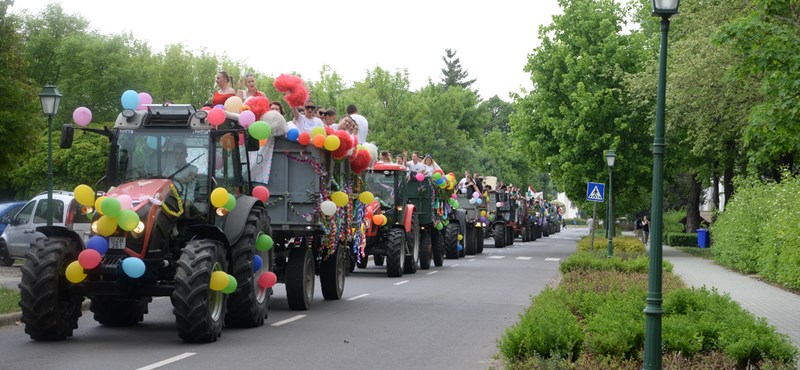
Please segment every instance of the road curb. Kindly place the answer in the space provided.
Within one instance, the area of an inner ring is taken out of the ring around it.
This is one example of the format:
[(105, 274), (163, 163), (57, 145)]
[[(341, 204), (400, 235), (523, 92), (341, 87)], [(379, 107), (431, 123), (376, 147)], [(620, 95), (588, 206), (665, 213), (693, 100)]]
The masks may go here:
[[(0, 327), (15, 325), (21, 325), (21, 312), (14, 312), (12, 313), (4, 314), (0, 315)], [(86, 312), (89, 308), (89, 306), (91, 301), (87, 299), (82, 303), (81, 310)]]

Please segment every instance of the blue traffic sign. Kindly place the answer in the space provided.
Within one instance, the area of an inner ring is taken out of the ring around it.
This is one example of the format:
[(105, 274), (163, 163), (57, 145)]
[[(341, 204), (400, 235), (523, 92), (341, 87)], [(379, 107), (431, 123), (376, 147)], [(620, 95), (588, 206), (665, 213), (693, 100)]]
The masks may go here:
[(599, 202), (604, 202), (604, 190), (605, 184), (601, 183), (597, 183), (589, 182), (587, 188), (586, 200), (590, 201)]

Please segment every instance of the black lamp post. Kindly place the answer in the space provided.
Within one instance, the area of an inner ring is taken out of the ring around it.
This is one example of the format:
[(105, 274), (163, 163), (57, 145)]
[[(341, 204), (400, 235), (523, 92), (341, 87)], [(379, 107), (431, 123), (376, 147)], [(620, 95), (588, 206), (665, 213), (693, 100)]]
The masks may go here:
[(667, 49), (667, 37), (670, 23), (669, 19), (672, 15), (677, 14), (680, 0), (653, 0), (653, 16), (661, 17), (661, 33), (658, 84), (657, 93), (656, 122), (653, 150), (653, 173), (652, 204), (648, 285), (645, 313), (646, 317), (646, 330), (644, 354), (644, 369), (662, 369), (662, 301), (662, 269), (663, 181), (665, 146), (665, 126), (664, 122), (666, 79)]
[(608, 220), (609, 224), (608, 228), (609, 232), (608, 239), (608, 256), (609, 258), (613, 257), (613, 239), (615, 235), (615, 226), (613, 204), (613, 194), (612, 173), (615, 162), (616, 155), (613, 150), (609, 149), (606, 154), (606, 159), (609, 170), (609, 183), (608, 200), (609, 216)]
[(42, 90), (39, 95), (44, 115), (48, 117), (48, 167), (47, 178), (48, 182), (47, 187), (48, 196), (47, 201), (47, 225), (52, 227), (53, 221), (53, 205), (52, 200), (53, 182), (52, 159), (52, 117), (57, 114), (60, 102), (61, 95), (55, 86), (48, 84), (42, 88)]

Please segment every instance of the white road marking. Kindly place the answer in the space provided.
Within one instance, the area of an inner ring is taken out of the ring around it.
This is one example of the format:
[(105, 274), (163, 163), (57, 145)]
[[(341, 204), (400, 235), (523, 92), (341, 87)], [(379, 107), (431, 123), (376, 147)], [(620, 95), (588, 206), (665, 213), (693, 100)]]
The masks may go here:
[(357, 300), (357, 299), (365, 297), (369, 295), (370, 294), (366, 293), (364, 294), (363, 294), (347, 299), (349, 301)]
[(409, 282), (409, 280), (405, 280), (398, 282), (393, 284), (393, 285), (398, 286)]
[(560, 258), (546, 258), (545, 261), (549, 261), (556, 262), (560, 261)]
[(430, 271), (432, 272), (428, 272), (427, 275), (431, 275), (436, 273), (439, 271)]
[(516, 260), (530, 260), (534, 257), (517, 257)]
[(454, 265), (449, 266), (451, 267), (456, 267), (460, 265), (458, 264), (454, 264)]
[(474, 259), (469, 259), (468, 262), (471, 262), (477, 260), (473, 258)]
[(487, 258), (494, 259), (502, 259), (506, 257), (504, 256), (491, 256)]
[(279, 326), (298, 320), (303, 318), (307, 316), (308, 315), (297, 315), (293, 317), (285, 320), (284, 320), (271, 324), (271, 326), (275, 326), (275, 327)]
[(138, 368), (137, 370), (148, 370), (155, 369), (174, 362), (187, 358), (196, 354), (192, 352), (187, 352), (182, 354), (157, 362), (147, 366)]

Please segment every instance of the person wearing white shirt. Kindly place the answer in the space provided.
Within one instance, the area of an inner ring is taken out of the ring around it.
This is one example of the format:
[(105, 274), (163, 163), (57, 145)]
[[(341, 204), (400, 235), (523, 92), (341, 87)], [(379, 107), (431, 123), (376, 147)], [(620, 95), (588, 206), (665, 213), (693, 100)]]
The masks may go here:
[(292, 107), (293, 122), (301, 132), (305, 131), (310, 133), (314, 127), (323, 127), (324, 123), (316, 115), (316, 105), (311, 99), (305, 102), (305, 109), (304, 114), (300, 113), (297, 107)]
[(412, 160), (407, 162), (406, 166), (410, 172), (423, 172), (424, 168), (424, 164), (422, 162), (420, 157), (419, 152), (415, 151), (412, 154)]
[(357, 107), (353, 104), (349, 104), (346, 109), (347, 114), (357, 123), (358, 127), (358, 132), (357, 137), (359, 143), (363, 143), (367, 142), (368, 122), (366, 118), (358, 113)]

